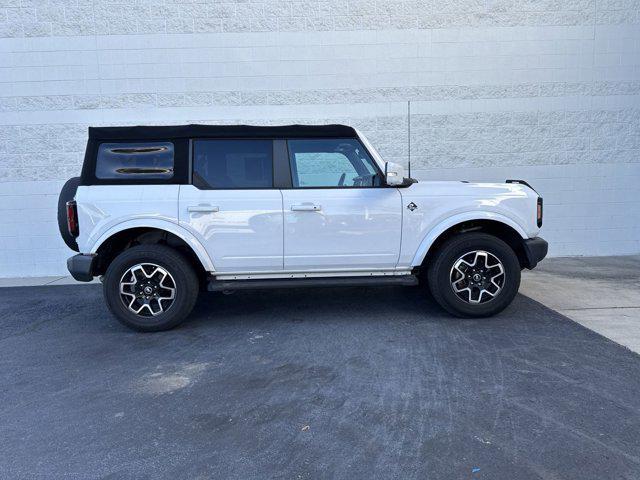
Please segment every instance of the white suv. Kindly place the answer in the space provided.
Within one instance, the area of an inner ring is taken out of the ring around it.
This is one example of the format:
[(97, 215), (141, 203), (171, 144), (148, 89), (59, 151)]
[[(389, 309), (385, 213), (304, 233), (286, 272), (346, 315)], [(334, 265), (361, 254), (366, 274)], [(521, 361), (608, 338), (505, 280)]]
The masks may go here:
[(453, 315), (478, 317), (493, 315), (508, 306), (518, 291), (521, 268), (533, 268), (547, 254), (547, 242), (536, 236), (542, 223), (542, 199), (526, 182), (513, 180), (506, 183), (420, 182), (405, 177), (402, 166), (384, 161), (361, 133), (344, 125), (271, 127), (188, 125), (178, 126), (91, 128), (81, 177), (70, 179), (61, 192), (58, 213), (61, 233), (68, 246), (81, 253), (68, 259), (68, 269), (76, 280), (87, 281), (101, 275), (107, 305), (121, 322), (137, 330), (154, 331), (175, 327), (190, 313), (200, 290), (223, 291), (272, 287), (410, 285), (425, 281), (437, 303)]

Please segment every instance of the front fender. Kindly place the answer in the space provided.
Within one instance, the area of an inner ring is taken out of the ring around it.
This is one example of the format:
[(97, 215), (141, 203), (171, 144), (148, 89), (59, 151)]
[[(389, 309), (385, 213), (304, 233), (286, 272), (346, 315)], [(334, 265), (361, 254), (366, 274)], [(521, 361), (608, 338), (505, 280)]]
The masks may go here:
[(213, 263), (205, 248), (189, 231), (177, 224), (165, 220), (149, 218), (138, 218), (119, 223), (110, 227), (104, 232), (100, 234), (92, 245), (88, 246), (90, 249), (90, 253), (95, 254), (103, 243), (113, 235), (128, 229), (145, 227), (146, 228), (152, 228), (166, 231), (175, 235), (187, 243), (192, 249), (200, 261), (205, 270), (211, 272), (215, 270)]
[(423, 239), (415, 254), (412, 262), (412, 266), (418, 266), (422, 264), (430, 248), (440, 235), (450, 228), (461, 223), (472, 220), (491, 220), (503, 223), (514, 229), (523, 239), (529, 238), (524, 228), (517, 222), (511, 218), (498, 213), (487, 211), (471, 211), (451, 216), (442, 221), (430, 230)]

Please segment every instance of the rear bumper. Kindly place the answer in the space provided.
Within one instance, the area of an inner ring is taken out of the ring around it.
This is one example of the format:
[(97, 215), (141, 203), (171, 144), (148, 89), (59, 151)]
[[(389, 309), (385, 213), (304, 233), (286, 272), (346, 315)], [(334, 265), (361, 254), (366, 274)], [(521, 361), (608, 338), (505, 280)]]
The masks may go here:
[(529, 269), (535, 268), (539, 261), (540, 261), (546, 257), (548, 250), (548, 242), (539, 237), (528, 239), (523, 241), (526, 264), (524, 266)]
[(67, 267), (72, 277), (78, 281), (89, 282), (93, 280), (95, 266), (97, 262), (97, 255), (81, 254), (77, 254), (67, 259)]

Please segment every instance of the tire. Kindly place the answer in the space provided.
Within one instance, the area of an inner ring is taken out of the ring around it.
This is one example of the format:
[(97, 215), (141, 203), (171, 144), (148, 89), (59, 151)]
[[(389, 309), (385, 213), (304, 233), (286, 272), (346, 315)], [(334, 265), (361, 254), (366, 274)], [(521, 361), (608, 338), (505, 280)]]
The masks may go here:
[[(177, 250), (163, 245), (154, 244), (134, 246), (124, 251), (110, 263), (103, 280), (103, 292), (108, 307), (112, 314), (124, 325), (135, 330), (146, 332), (153, 332), (171, 329), (182, 323), (192, 310), (199, 292), (199, 284), (197, 276), (189, 261)], [(155, 296), (168, 298), (160, 301), (152, 294), (149, 300), (138, 297), (138, 293), (143, 294), (142, 290), (147, 287), (155, 291)], [(133, 310), (141, 309), (137, 315), (124, 302), (132, 303)], [(123, 287), (127, 294), (120, 294), (121, 281), (123, 281)], [(173, 299), (170, 298), (173, 285)], [(144, 271), (139, 270), (142, 263)], [(143, 306), (146, 300), (148, 307)], [(164, 276), (165, 271), (169, 276)], [(136, 277), (134, 282), (132, 275)], [(131, 269), (135, 270), (132, 274)]]
[[(465, 318), (474, 317), (486, 317), (494, 315), (505, 309), (513, 300), (519, 289), (521, 268), (517, 257), (511, 247), (497, 237), (482, 233), (463, 233), (451, 238), (441, 245), (428, 267), (427, 274), (428, 284), (433, 297), (440, 306), (448, 312), (456, 316)], [(496, 262), (496, 258), (502, 266), (503, 275), (499, 276), (500, 268)], [(483, 263), (492, 267), (488, 269), (481, 268)], [(460, 292), (454, 291), (454, 285)], [(475, 278), (479, 282), (472, 282)]]
[(64, 184), (59, 195), (57, 211), (57, 218), (59, 230), (65, 244), (71, 249), (77, 252), (79, 251), (78, 245), (76, 239), (68, 232), (67, 220), (66, 203), (74, 199), (78, 187), (80, 183), (80, 177), (72, 177)]

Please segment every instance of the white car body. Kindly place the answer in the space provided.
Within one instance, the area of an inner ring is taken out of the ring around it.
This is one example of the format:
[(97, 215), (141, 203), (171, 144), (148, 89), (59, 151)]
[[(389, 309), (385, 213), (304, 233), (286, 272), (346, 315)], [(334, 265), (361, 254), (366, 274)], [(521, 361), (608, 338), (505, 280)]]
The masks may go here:
[(86, 281), (101, 277), (106, 305), (122, 324), (140, 331), (158, 331), (176, 327), (193, 309), (199, 292), (331, 286), (406, 286), (427, 285), (434, 300), (446, 311), (460, 317), (494, 316), (508, 306), (517, 295), (522, 268), (534, 268), (547, 254), (548, 243), (537, 236), (543, 218), (543, 200), (524, 180), (507, 180), (503, 183), (471, 183), (464, 181), (418, 181), (406, 177), (403, 166), (383, 160), (370, 142), (358, 131), (346, 125), (294, 125), (273, 127), (238, 125), (183, 125), (175, 126), (106, 127), (90, 128), (82, 175), (66, 181), (58, 200), (58, 223), (63, 241), (78, 253), (67, 260), (68, 269), (75, 280)]
[[(528, 186), (517, 183), (468, 183), (460, 181), (422, 181), (405, 186), (374, 188), (349, 188), (230, 190), (200, 190), (192, 185), (103, 185), (79, 186), (75, 195), (79, 225), (78, 248), (82, 254), (96, 254), (105, 241), (123, 230), (145, 227), (166, 231), (180, 238), (190, 246), (207, 273), (219, 280), (256, 279), (260, 278), (406, 275), (422, 264), (434, 242), (449, 228), (473, 220), (491, 220), (508, 226), (523, 239), (535, 238), (539, 231), (536, 213), (538, 194)], [(401, 173), (403, 168), (385, 162), (367, 139), (358, 131), (358, 137), (384, 173), (391, 165)]]

